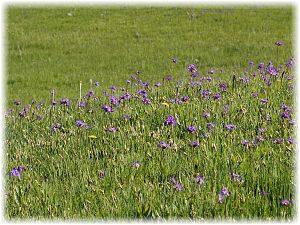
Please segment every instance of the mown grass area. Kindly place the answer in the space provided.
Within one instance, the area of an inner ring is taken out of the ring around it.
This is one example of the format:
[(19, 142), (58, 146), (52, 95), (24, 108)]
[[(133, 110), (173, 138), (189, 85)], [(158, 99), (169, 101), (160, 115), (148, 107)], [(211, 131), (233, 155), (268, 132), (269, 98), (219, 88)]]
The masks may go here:
[(293, 55), (294, 46), (293, 42), (294, 22), (293, 10), (291, 6), (283, 7), (239, 7), (227, 6), (209, 7), (201, 6), (192, 8), (168, 7), (49, 7), (31, 7), (9, 6), (6, 10), (6, 41), (7, 47), (6, 56), (6, 68), (7, 100), (19, 99), (25, 101), (46, 99), (50, 96), (49, 92), (53, 89), (57, 90), (58, 95), (62, 97), (78, 95), (78, 82), (90, 79), (99, 80), (102, 86), (107, 88), (111, 84), (119, 85), (138, 70), (141, 71), (145, 80), (159, 79), (163, 76), (170, 74), (174, 75), (178, 78), (184, 76), (184, 69), (181, 73), (173, 74), (174, 70), (167, 62), (174, 57), (178, 58), (180, 65), (184, 67), (191, 63), (196, 63), (202, 72), (222, 67), (227, 71), (247, 65), (250, 60), (257, 62), (271, 60), (276, 63), (277, 58), (273, 57), (276, 53), (275, 41), (281, 40), (285, 42), (285, 48), (281, 49), (280, 55), (284, 60)]
[[(294, 111), (295, 61), (293, 57), (293, 11), (291, 7), (277, 8), (245, 7), (203, 7), (194, 8), (80, 7), (75, 8), (51, 7), (30, 8), (12, 7), (7, 8), (7, 109), (5, 113), (6, 181), (5, 192), (5, 215), (7, 219), (101, 219), (105, 220), (142, 219), (241, 220), (293, 220), (295, 216), (295, 115)], [(78, 92), (82, 80), (82, 93)]]

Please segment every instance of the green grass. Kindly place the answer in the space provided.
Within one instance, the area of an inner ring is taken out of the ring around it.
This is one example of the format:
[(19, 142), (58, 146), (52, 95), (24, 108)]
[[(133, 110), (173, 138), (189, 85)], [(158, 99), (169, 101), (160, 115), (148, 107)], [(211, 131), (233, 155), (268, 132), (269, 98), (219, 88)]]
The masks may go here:
[[(10, 6), (6, 8), (7, 77), (7, 100), (19, 99), (28, 101), (34, 99), (48, 99), (50, 90), (55, 89), (60, 97), (71, 96), (78, 96), (78, 89), (79, 81), (85, 81), (89, 79), (98, 80), (106, 88), (113, 84), (120, 85), (138, 70), (142, 71), (144, 80), (159, 80), (163, 75), (173, 74), (173, 69), (168, 62), (174, 57), (178, 58), (182, 67), (195, 62), (204, 73), (208, 69), (224, 67), (227, 71), (247, 65), (250, 60), (267, 62), (271, 60), (276, 64), (276, 50), (274, 42), (280, 40), (285, 41), (285, 47), (281, 49), (280, 54), (283, 59), (287, 59), (294, 54), (293, 36), (294, 22), (293, 10), (292, 6), (282, 7), (220, 7), (210, 8), (202, 6), (193, 8), (163, 7), (113, 7), (109, 8), (101, 7), (15, 7)], [(180, 77), (184, 76), (185, 68), (181, 73), (176, 76)]]
[[(7, 219), (102, 219), (106, 220), (133, 219), (154, 219), (237, 220), (293, 220), (295, 216), (295, 146), (286, 140), (290, 137), (295, 137), (294, 128), (287, 119), (282, 119), (280, 106), (284, 104), (291, 108), (290, 116), (294, 121), (294, 80), (288, 80), (285, 76), (294, 76), (294, 71), (284, 65), (293, 54), (293, 9), (289, 7), (279, 8), (241, 7), (220, 7), (209, 8), (200, 6), (193, 8), (159, 8), (115, 7), (49, 8), (7, 7), (7, 105), (13, 111), (6, 111), (6, 124), (5, 215)], [(275, 68), (283, 65), (278, 77), (271, 78), (272, 84), (267, 86), (256, 68), (261, 61), (267, 65), (271, 59)], [(118, 87), (123, 87), (131, 94), (131, 98), (113, 109), (114, 113), (106, 113), (100, 108), (104, 105), (111, 105), (109, 97), (103, 94), (104, 90), (118, 97), (125, 92)], [(89, 105), (85, 108), (78, 108), (79, 82), (83, 80), (83, 95), (89, 90), (89, 79), (100, 81), (101, 87), (92, 86), (96, 98), (82, 99)], [(203, 84), (192, 87), (187, 66), (194, 62), (205, 77), (211, 76), (213, 81), (201, 80)], [(213, 94), (220, 93), (219, 85), (222, 81), (229, 85), (221, 100), (205, 99), (200, 96), (203, 90), (211, 90)], [(72, 104), (68, 107), (59, 104), (54, 107), (49, 104), (52, 89), (56, 90), (55, 99), (58, 103), (62, 97), (69, 97)], [(126, 82), (138, 70), (143, 71), (139, 78), (150, 83), (148, 88)], [(244, 146), (240, 143), (244, 140), (256, 140), (260, 126), (267, 129), (262, 135), (265, 141)], [(137, 89), (146, 89), (152, 104), (142, 104), (141, 96), (135, 97)], [(222, 204), (218, 204), (218, 195), (223, 187), (227, 187), (231, 193)], [(164, 121), (171, 114), (178, 119), (175, 127), (165, 126)], [(13, 167), (25, 166), (20, 177), (10, 176)], [(176, 192), (170, 180), (174, 176), (185, 190)], [(191, 98), (182, 104), (174, 103), (177, 91), (180, 98), (187, 95)], [(78, 118), (92, 127), (88, 129), (75, 127)], [(232, 180), (228, 175), (232, 172), (242, 175), (242, 182)], [(33, 103), (25, 117), (18, 115), (28, 103)], [(294, 203), (290, 206), (279, 206), (282, 199), (292, 199)], [(207, 122), (212, 122), (216, 125), (207, 139)], [(196, 175), (204, 175), (204, 182), (201, 186), (193, 180)], [(162, 150), (158, 145), (161, 140), (172, 144), (169, 148)], [(185, 129), (191, 125), (197, 126), (198, 131), (190, 135)], [(225, 124), (235, 123), (237, 129), (230, 132), (225, 129)], [(274, 43), (278, 40), (284, 41), (285, 45), (277, 49)], [(226, 103), (230, 105), (227, 117), (222, 114)], [(56, 122), (62, 125), (55, 133), (51, 128)], [(141, 163), (137, 170), (130, 166), (135, 160)], [(199, 141), (199, 146), (195, 148), (190, 147), (190, 141)], [(269, 192), (269, 196), (259, 196), (260, 189)], [(172, 81), (162, 80), (169, 73), (174, 77)], [(117, 133), (107, 132), (108, 127), (118, 128)], [(108, 86), (115, 84), (118, 88), (115, 94)], [(23, 104), (17, 106), (11, 102), (19, 98)], [(213, 75), (207, 74), (207, 69), (218, 69)], [(203, 112), (210, 112), (209, 120), (202, 117)], [(283, 138), (283, 144), (274, 143), (275, 138)], [(241, 81), (246, 75), (250, 78), (249, 84)], [(175, 64), (170, 61), (175, 56), (180, 62)], [(269, 99), (266, 105), (260, 103), (263, 98)], [(158, 89), (153, 85), (157, 82), (163, 84)], [(255, 67), (247, 65), (250, 60), (254, 61)], [(252, 97), (252, 93), (259, 93), (259, 98)], [(248, 68), (248, 74), (243, 74), (244, 67)], [(126, 120), (123, 115), (129, 115), (132, 119)], [(267, 115), (271, 117), (271, 121), (264, 120)], [(97, 139), (91, 139), (89, 135), (96, 135)], [(107, 173), (101, 178), (102, 169)], [(183, 80), (178, 87), (177, 79)], [(37, 115), (44, 115), (40, 121)], [(162, 104), (168, 102), (169, 107)]]

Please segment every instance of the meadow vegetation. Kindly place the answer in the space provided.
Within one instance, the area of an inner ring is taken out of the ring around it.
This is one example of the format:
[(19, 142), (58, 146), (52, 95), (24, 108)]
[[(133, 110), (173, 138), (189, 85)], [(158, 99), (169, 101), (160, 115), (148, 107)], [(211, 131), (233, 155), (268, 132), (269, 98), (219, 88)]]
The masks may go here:
[(199, 7), (194, 8), (160, 7), (81, 7), (76, 8), (60, 7), (7, 7), (7, 87), (5, 121), (6, 128), (5, 139), (6, 184), (5, 189), (5, 214), (8, 219), (175, 219), (218, 220), (228, 219), (291, 220), (295, 214), (295, 116), (294, 109), (295, 59), (293, 55), (293, 11), (291, 7), (272, 8), (252, 7)]

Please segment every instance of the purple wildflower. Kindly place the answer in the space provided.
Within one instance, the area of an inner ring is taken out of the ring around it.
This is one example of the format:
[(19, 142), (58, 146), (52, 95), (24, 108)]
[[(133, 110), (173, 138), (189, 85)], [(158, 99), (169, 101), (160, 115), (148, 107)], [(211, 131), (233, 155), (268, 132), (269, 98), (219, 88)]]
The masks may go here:
[(156, 87), (158, 87), (162, 85), (160, 83), (156, 83), (155, 86)]
[(208, 130), (212, 130), (215, 126), (215, 124), (211, 122), (208, 122), (207, 125)]
[(80, 120), (76, 120), (76, 126), (79, 128), (89, 128), (89, 125)]
[(288, 137), (287, 142), (288, 140), (289, 144), (296, 144), (295, 140), (291, 137)]
[(170, 81), (174, 78), (170, 75), (169, 75), (164, 78), (164, 79), (168, 81)]
[(264, 98), (263, 97), (260, 101), (261, 103), (265, 105), (266, 104), (268, 103), (268, 99)]
[(282, 41), (277, 41), (276, 40), (275, 45), (279, 46), (283, 46), (284, 44), (284, 42)]
[(264, 137), (262, 135), (258, 135), (257, 138), (258, 141), (263, 142), (264, 141)]
[(106, 176), (106, 172), (103, 168), (100, 172), (100, 177), (99, 175), (100, 179), (102, 179)]
[(159, 142), (158, 146), (162, 148), (163, 149), (169, 148), (170, 146), (170, 144), (165, 142)]
[(114, 127), (110, 127), (105, 130), (112, 133), (114, 133), (118, 131), (118, 129)]
[(209, 137), (211, 133), (209, 132), (207, 132), (202, 135), (206, 138), (208, 138)]
[(260, 196), (268, 196), (269, 194), (269, 193), (262, 190), (260, 190), (259, 193)]
[(214, 74), (215, 72), (216, 71), (212, 69), (208, 71), (208, 74)]
[(288, 109), (289, 107), (288, 106), (283, 104), (283, 105), (280, 106), (280, 109), (284, 110), (284, 111)]
[(195, 64), (190, 64), (187, 69), (189, 71), (187, 72), (193, 73), (197, 72), (197, 68)]
[(150, 104), (151, 102), (152, 101), (148, 98), (143, 98), (142, 100), (143, 104)]
[(18, 167), (14, 167), (10, 172), (10, 174), (11, 176), (20, 177), (21, 173), (20, 172), (17, 168)]
[(119, 105), (118, 104), (118, 100), (116, 96), (112, 95), (110, 97), (111, 104), (115, 106)]
[(290, 119), (290, 114), (286, 112), (283, 112), (281, 115), (282, 118), (286, 119)]
[(266, 115), (265, 118), (266, 121), (271, 121), (271, 117), (268, 115)]
[(242, 179), (241, 175), (239, 175), (235, 173), (231, 172), (230, 174), (230, 178), (235, 181), (241, 182), (242, 180)]
[(131, 96), (129, 92), (125, 92), (124, 94), (120, 96), (120, 100), (122, 101), (123, 100), (129, 100)]
[(212, 77), (208, 76), (207, 78), (206, 76), (206, 79), (208, 82), (212, 81)]
[(100, 86), (100, 85), (99, 81), (95, 81), (94, 84), (96, 86)]
[(292, 204), (292, 200), (284, 200), (280, 201), (280, 206), (290, 206)]
[(291, 119), (289, 121), (289, 125), (290, 123), (293, 127), (294, 126), (296, 125), (296, 121), (295, 121)]
[(184, 189), (180, 183), (177, 183), (172, 186), (174, 187), (176, 191), (183, 191)]
[(251, 61), (249, 62), (249, 66), (254, 67), (254, 63), (255, 62)]
[(204, 183), (204, 177), (199, 175), (194, 177), (196, 183), (200, 184), (200, 185)]
[(187, 126), (187, 130), (189, 133), (193, 133), (197, 132), (197, 128), (194, 126), (189, 126), (188, 128)]
[(226, 109), (222, 111), (222, 115), (225, 116), (229, 114), (229, 111)]
[(172, 184), (176, 184), (177, 182), (177, 181), (176, 177), (170, 177), (170, 179), (169, 179)]
[(80, 100), (79, 107), (81, 108), (85, 108), (87, 104), (87, 102), (81, 101)]
[(201, 90), (200, 96), (204, 98), (208, 98), (211, 94), (212, 92), (209, 90), (203, 90), (202, 92)]
[(259, 70), (262, 70), (264, 67), (264, 63), (260, 63), (258, 67)]
[(206, 112), (202, 114), (202, 117), (207, 119), (210, 118), (210, 113), (208, 112)]
[(173, 63), (177, 63), (179, 61), (175, 58), (173, 58), (171, 59)]
[(53, 98), (51, 101), (51, 105), (56, 105), (57, 103)]
[(87, 94), (82, 97), (86, 98), (90, 98), (94, 97), (94, 93), (92, 89), (91, 88)]
[(220, 93), (217, 93), (213, 95), (213, 99), (216, 100), (221, 100), (222, 97)]
[(226, 130), (231, 131), (231, 130), (235, 130), (236, 129), (236, 125), (232, 124), (226, 124), (225, 126)]
[(248, 76), (244, 76), (246, 77), (242, 78), (243, 82), (244, 83), (248, 83), (250, 80)]
[(245, 139), (246, 140), (244, 140), (240, 143), (245, 146), (247, 146), (249, 143), (249, 141)]
[(20, 100), (16, 100), (12, 103), (16, 105), (21, 105), (22, 104)]
[(105, 105), (101, 108), (106, 112), (111, 113), (115, 111), (110, 107), (111, 106)]
[(111, 92), (116, 92), (116, 88), (117, 89), (115, 85), (111, 85), (113, 86), (110, 86), (110, 89), (113, 91)]
[(164, 123), (165, 125), (169, 125), (174, 126), (176, 125), (176, 118), (170, 115), (171, 116), (168, 116)]
[(61, 128), (61, 124), (57, 123), (53, 124), (51, 129), (52, 129), (53, 132), (55, 132), (59, 129)]
[(68, 107), (69, 105), (70, 107), (70, 100), (67, 98), (62, 98), (60, 101), (61, 105), (64, 105)]
[(219, 199), (218, 203), (219, 201), (219, 204), (222, 204), (224, 202), (224, 198), (230, 196), (230, 191), (229, 193), (227, 187), (223, 187), (221, 190), (221, 191), (218, 195)]
[(275, 139), (274, 139), (273, 143), (276, 144), (282, 144), (284, 140), (283, 138), (277, 138)]
[(190, 144), (193, 148), (199, 146), (199, 142), (197, 141), (191, 141)]
[(286, 64), (284, 64), (288, 67), (293, 68), (295, 67), (295, 59), (294, 58), (290, 58)]
[[(197, 77), (199, 75), (196, 73), (191, 73), (192, 78), (193, 77)], [(194, 83), (193, 82), (192, 87), (194, 87)]]
[(135, 168), (137, 171), (141, 165), (139, 162), (135, 161), (132, 163), (131, 163), (130, 167)]
[(181, 99), (182, 102), (185, 102), (189, 100), (190, 98), (190, 97), (186, 95), (187, 96), (183, 96)]
[(143, 95), (141, 96), (147, 97), (144, 95), (148, 93), (147, 92), (146, 90), (142, 90), (140, 89), (135, 92), (139, 95)]

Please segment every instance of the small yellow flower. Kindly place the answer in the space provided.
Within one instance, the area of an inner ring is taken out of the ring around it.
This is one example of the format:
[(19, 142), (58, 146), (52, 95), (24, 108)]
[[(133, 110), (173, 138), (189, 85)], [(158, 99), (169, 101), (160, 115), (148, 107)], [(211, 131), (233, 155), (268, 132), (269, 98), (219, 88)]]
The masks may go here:
[(94, 135), (89, 135), (88, 137), (92, 139), (96, 139), (98, 137)]
[(164, 106), (169, 107), (169, 104), (165, 102), (163, 102), (162, 105), (166, 105)]

